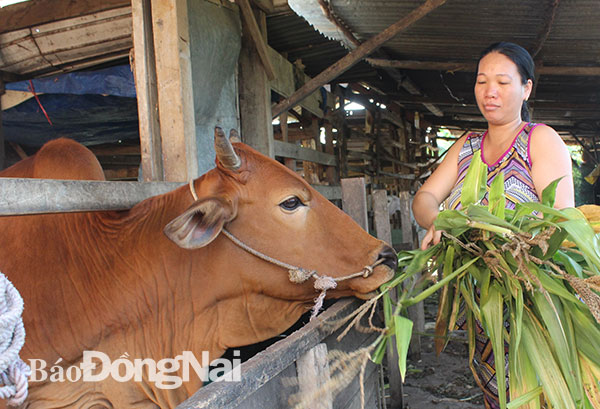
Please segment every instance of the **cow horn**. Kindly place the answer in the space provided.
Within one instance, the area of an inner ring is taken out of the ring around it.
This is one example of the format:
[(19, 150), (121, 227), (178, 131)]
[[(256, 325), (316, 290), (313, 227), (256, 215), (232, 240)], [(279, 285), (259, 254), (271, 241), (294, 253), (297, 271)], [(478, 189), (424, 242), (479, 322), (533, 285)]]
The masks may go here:
[(236, 129), (231, 129), (230, 131), (229, 138), (230, 142), (235, 143), (237, 143), (242, 142), (240, 137)]
[(226, 168), (234, 171), (239, 169), (241, 165), (241, 161), (239, 157), (235, 152), (231, 143), (223, 131), (220, 127), (215, 127), (214, 138), (215, 149), (217, 157), (220, 163)]

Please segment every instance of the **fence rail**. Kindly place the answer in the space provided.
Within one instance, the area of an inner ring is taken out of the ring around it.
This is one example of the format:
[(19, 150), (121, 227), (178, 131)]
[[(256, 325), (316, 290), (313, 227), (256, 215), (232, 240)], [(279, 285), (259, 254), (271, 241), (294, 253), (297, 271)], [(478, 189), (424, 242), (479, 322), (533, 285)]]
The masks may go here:
[[(11, 178), (0, 178), (0, 216), (93, 211), (116, 210), (125, 210), (148, 198), (169, 192), (185, 184), (180, 182), (131, 182), (87, 181)], [(341, 188), (337, 186), (314, 185), (314, 188), (330, 200), (341, 199)]]
[[(220, 382), (212, 383), (202, 388), (187, 400), (180, 404), (176, 409), (204, 409), (247, 408), (266, 407), (267, 402), (262, 402), (265, 398), (259, 391), (265, 390), (270, 408), (288, 407), (286, 400), (291, 390), (281, 390), (281, 376), (291, 378), (296, 376), (296, 370), (294, 364), (299, 358), (340, 329), (344, 325), (339, 321), (360, 306), (360, 301), (353, 299), (343, 299), (332, 306), (315, 319), (286, 338), (272, 345), (241, 365), (241, 382)], [(365, 340), (371, 340), (373, 334), (358, 334), (358, 340), (355, 333), (353, 338), (350, 334), (339, 343), (335, 342), (335, 349), (344, 349), (344, 344), (348, 344), (345, 349), (352, 350), (357, 347), (356, 343), (364, 344)], [(373, 384), (368, 390), (376, 395), (378, 390), (378, 368), (372, 363), (369, 372)], [(360, 389), (351, 384), (348, 393), (341, 393), (338, 399), (354, 401), (359, 396), (353, 396)], [(379, 407), (378, 401), (382, 398), (375, 396), (368, 396), (371, 400), (371, 408)], [(277, 387), (268, 386), (274, 380)], [(345, 406), (334, 403), (334, 408)]]

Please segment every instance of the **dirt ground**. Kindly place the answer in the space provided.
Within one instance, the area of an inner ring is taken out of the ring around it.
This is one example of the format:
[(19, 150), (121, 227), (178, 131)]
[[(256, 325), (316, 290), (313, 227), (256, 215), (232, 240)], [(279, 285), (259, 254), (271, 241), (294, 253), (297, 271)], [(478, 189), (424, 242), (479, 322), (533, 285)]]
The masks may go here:
[[(421, 337), (422, 351), (420, 360), (410, 360), (403, 389), (405, 409), (480, 409), (484, 408), (482, 393), (476, 385), (468, 365), (468, 353), (466, 339), (459, 336), (449, 342), (444, 352), (438, 358), (434, 352), (433, 337), (425, 336)], [(432, 333), (437, 307), (437, 300), (432, 297), (425, 303), (426, 333)]]

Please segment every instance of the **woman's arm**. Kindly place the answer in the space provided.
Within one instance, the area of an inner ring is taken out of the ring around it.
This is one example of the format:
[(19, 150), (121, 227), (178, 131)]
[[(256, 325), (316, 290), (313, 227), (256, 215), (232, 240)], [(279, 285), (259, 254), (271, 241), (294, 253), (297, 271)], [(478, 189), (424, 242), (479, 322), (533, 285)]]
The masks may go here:
[(415, 195), (412, 206), (412, 210), (417, 223), (428, 231), (421, 244), (422, 249), (428, 248), (430, 244), (437, 244), (441, 237), (441, 232), (435, 230), (433, 223), (439, 212), (439, 206), (450, 194), (458, 178), (458, 156), (462, 147), (466, 141), (467, 135), (459, 139), (449, 150), (442, 162), (429, 178), (425, 182)]
[(557, 187), (555, 203), (554, 207), (559, 208), (574, 207), (574, 191), (571, 158), (567, 148), (563, 140), (552, 128), (545, 125), (539, 125), (532, 132), (529, 145), (530, 153), (530, 158), (532, 167), (531, 172), (534, 185), (540, 199), (543, 191), (550, 183), (559, 178), (562, 178)]

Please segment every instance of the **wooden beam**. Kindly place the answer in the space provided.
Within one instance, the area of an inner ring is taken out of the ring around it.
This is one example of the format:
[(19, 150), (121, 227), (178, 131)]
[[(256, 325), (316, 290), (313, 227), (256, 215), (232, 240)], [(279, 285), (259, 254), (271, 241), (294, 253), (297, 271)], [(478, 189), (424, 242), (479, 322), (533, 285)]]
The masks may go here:
[[(335, 152), (333, 142), (334, 137), (333, 132), (333, 127), (330, 122), (326, 122), (324, 126), (325, 128), (326, 141), (325, 152), (330, 155), (334, 156)], [(336, 167), (330, 165), (326, 170), (326, 181), (330, 184), (337, 183)]]
[(458, 71), (475, 72), (476, 68), (474, 63), (448, 62), (423, 61), (405, 60), (392, 60), (388, 59), (366, 58), (365, 61), (374, 66), (383, 68), (385, 67), (405, 69), (416, 70), (437, 70), (454, 72)]
[(100, 1), (94, 0), (35, 0), (27, 2), (16, 4), (6, 7), (0, 9), (0, 20), (2, 23), (0, 26), (0, 34), (30, 27), (59, 20), (72, 18), (130, 5), (131, 0), (104, 0)]
[(196, 135), (193, 100), (193, 89), (191, 69), (189, 25), (187, 12), (188, 8), (187, 0), (175, 0), (166, 2), (160, 1), (152, 2), (153, 31), (156, 59), (156, 66), (158, 93), (158, 108), (160, 115), (160, 127), (164, 173), (164, 180), (171, 181), (185, 181), (198, 176), (198, 168)]
[(560, 0), (551, 0), (552, 4), (549, 10), (546, 14), (542, 21), (545, 21), (544, 26), (540, 32), (536, 40), (536, 44), (535, 48), (531, 53), (531, 57), (535, 60), (542, 48), (545, 43), (552, 28)]
[(235, 0), (240, 7), (242, 14), (243, 20), (251, 37), (262, 64), (269, 80), (275, 80), (275, 71), (269, 57), (268, 51), (260, 29), (257, 23), (253, 12), (248, 0)]
[[(312, 79), (298, 68), (291, 63), (274, 49), (268, 46), (269, 58), (274, 66), (276, 73), (276, 78), (269, 82), (271, 89), (284, 97), (288, 97), (296, 91), (296, 87), (304, 84)], [(324, 116), (323, 110), (321, 106), (323, 98), (321, 92), (317, 91), (311, 94), (298, 103), (300, 106), (320, 118)], [(331, 93), (326, 92), (327, 105), (330, 109), (334, 107), (332, 102), (334, 98)]]
[(276, 157), (292, 158), (297, 160), (308, 161), (329, 166), (337, 166), (337, 160), (334, 155), (328, 154), (311, 149), (301, 147), (296, 145), (275, 140), (274, 143), (274, 151)]
[(152, 25), (151, 0), (132, 0), (132, 12), (134, 55), (134, 77), (137, 95), (140, 138), (140, 148), (136, 150), (139, 155), (141, 151), (141, 158), (142, 176), (144, 181), (157, 181), (164, 180), (164, 175), (158, 106), (158, 93), (155, 54)]
[(332, 186), (324, 185), (312, 185), (313, 188), (318, 192), (329, 200), (337, 200), (342, 199), (342, 190), (341, 186), (337, 185)]
[(446, 2), (446, 0), (427, 0), (424, 4), (414, 10), (379, 34), (371, 38), (318, 75), (299, 89), (291, 96), (278, 103), (273, 109), (272, 115), (275, 117), (294, 106), (301, 100), (316, 90), (321, 86), (331, 81), (357, 63), (378, 48), (384, 43), (394, 37), (399, 33), (432, 11)]
[[(8, 143), (17, 154), (20, 158), (22, 160), (27, 158), (28, 156), (21, 146), (19, 144), (12, 142), (8, 142)], [(1, 126), (1, 112), (0, 114), (0, 128)], [(0, 129), (0, 136), (2, 131)], [(1, 135), (0, 138), (1, 140)]]
[[(447, 62), (400, 60), (396, 60), (376, 59), (370, 58), (365, 60), (376, 67), (392, 67), (405, 69), (422, 70), (437, 70), (455, 72), (476, 72), (476, 65), (473, 63)], [(600, 66), (543, 66), (536, 69), (540, 74), (545, 75), (574, 76), (600, 76)]]
[(257, 7), (267, 14), (270, 14), (274, 12), (274, 7), (273, 0), (252, 0), (252, 3)]
[(0, 216), (10, 216), (17, 215), (90, 211), (121, 210), (128, 209), (145, 199), (171, 191), (182, 185), (181, 183), (155, 182), (122, 182), (88, 181), (52, 180), (36, 179), (0, 178), (0, 189), (3, 193), (0, 197)]
[(94, 146), (87, 146), (96, 156), (109, 156), (113, 155), (122, 156), (140, 156), (140, 147), (135, 145), (115, 146), (99, 145)]
[[(251, 37), (248, 24), (243, 24), (242, 46), (238, 62), (239, 68), (238, 84), (239, 94), (239, 102), (241, 129), (241, 136), (243, 141), (270, 158), (274, 156), (273, 146), (273, 130), (271, 114), (271, 88), (265, 70), (256, 53)], [(260, 28), (266, 28), (266, 17), (262, 11), (258, 11)]]

